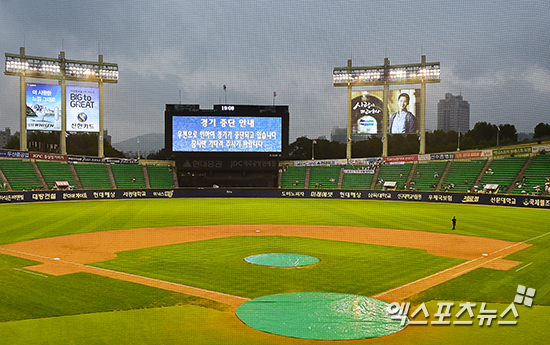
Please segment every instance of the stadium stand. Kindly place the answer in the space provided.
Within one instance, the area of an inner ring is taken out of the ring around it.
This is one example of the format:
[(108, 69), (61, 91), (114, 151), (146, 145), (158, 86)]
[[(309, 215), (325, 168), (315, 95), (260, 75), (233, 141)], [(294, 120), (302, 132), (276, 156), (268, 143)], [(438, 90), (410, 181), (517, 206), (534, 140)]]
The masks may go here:
[[(546, 154), (547, 155), (538, 155), (534, 157), (532, 161), (518, 181), (519, 185), (516, 186), (512, 192), (512, 194), (534, 194), (538, 195), (543, 193), (545, 184), (547, 178), (550, 178), (550, 155)], [(539, 190), (537, 193), (537, 185)]]
[(80, 179), (83, 189), (112, 189), (107, 169), (105, 164), (84, 163), (80, 163), (74, 165), (76, 171)]
[(306, 166), (289, 166), (284, 168), (282, 173), (282, 177), (281, 188), (290, 189), (294, 188), (295, 189), (301, 189), (305, 187), (305, 180)]
[[(370, 185), (371, 185), (374, 174), (360, 173), (345, 173), (343, 177), (342, 185), (342, 189), (370, 189)], [(346, 165), (344, 170), (353, 170), (372, 169), (372, 167), (363, 165)]]
[(444, 184), (447, 188), (443, 187), (443, 189), (448, 189), (449, 191), (460, 192), (466, 192), (473, 189), (476, 181), (480, 175), (487, 162), (487, 159), (474, 159), (470, 161), (463, 161), (457, 160), (453, 161), (451, 166), (444, 180)]
[(310, 189), (316, 188), (331, 189), (337, 189), (339, 176), (341, 166), (316, 166), (310, 168), (309, 185), (308, 185)]
[[(404, 186), (407, 180), (413, 164), (409, 162), (403, 164), (386, 164), (380, 165), (379, 170), (378, 179), (385, 182), (397, 182), (397, 189), (403, 189)], [(379, 190), (383, 189), (383, 183), (377, 183), (375, 189)]]
[(42, 185), (36, 174), (36, 173), (30, 161), (25, 161), (18, 159), (0, 159), (0, 166), (13, 191), (14, 190), (26, 190), (41, 189)]
[(481, 189), (484, 185), (491, 184), (497, 184), (500, 186), (499, 193), (506, 193), (507, 189), (514, 183), (516, 177), (528, 160), (529, 156), (521, 156), (519, 157), (511, 157), (497, 158), (493, 159), (489, 167), (483, 174), (480, 184)]
[(166, 166), (147, 165), (146, 167), (148, 174), (151, 188), (174, 188), (174, 180), (172, 171)]
[(138, 164), (111, 164), (111, 168), (115, 181), (117, 188), (125, 189), (142, 188), (146, 187), (142, 166)]
[(416, 172), (413, 177), (411, 181), (410, 185), (419, 191), (435, 191), (439, 181), (447, 164), (447, 161), (427, 161), (429, 162), (419, 163), (416, 168)]
[(55, 185), (56, 181), (67, 181), (70, 186), (76, 186), (76, 183), (69, 168), (68, 164), (52, 161), (35, 161), (49, 189), (50, 189)]

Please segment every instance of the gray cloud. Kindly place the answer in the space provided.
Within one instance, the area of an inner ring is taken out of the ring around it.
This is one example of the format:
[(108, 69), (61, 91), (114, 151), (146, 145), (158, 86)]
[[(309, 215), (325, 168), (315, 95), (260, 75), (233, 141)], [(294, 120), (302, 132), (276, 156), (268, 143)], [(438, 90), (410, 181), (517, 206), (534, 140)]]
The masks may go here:
[[(460, 93), (471, 103), (473, 124), (478, 121), (513, 124), (521, 131), (531, 131), (538, 122), (550, 122), (544, 111), (550, 91), (544, 78), (550, 75), (549, 38), (550, 25), (545, 17), (550, 10), (548, 1), (500, 2), (456, 1), (383, 1), (287, 1), (283, 2), (210, 0), (206, 1), (60, 1), (0, 0), (0, 46), (6, 52), (17, 53), (24, 44), (28, 55), (56, 57), (62, 49), (70, 59), (95, 60), (102, 53), (105, 61), (119, 63), (120, 83), (105, 86), (105, 124), (116, 141), (151, 132), (163, 132), (164, 103), (179, 103), (180, 89), (182, 102), (198, 104), (204, 109), (225, 101), (222, 85), (227, 85), (227, 101), (236, 104), (271, 104), (273, 92), (277, 91), (276, 104), (289, 104), (291, 112), (291, 139), (304, 135), (309, 137), (328, 136), (332, 127), (346, 125), (346, 91), (332, 86), (332, 68), (345, 65), (351, 57), (355, 66), (381, 65), (387, 56), (392, 64), (417, 63), (423, 53), (429, 61), (440, 61), (442, 68), (442, 82), (428, 86), (427, 111), (427, 127), (435, 130), (437, 101), (447, 92)], [(2, 76), (0, 82), (0, 127), (8, 126), (19, 129), (18, 81), (16, 77)]]

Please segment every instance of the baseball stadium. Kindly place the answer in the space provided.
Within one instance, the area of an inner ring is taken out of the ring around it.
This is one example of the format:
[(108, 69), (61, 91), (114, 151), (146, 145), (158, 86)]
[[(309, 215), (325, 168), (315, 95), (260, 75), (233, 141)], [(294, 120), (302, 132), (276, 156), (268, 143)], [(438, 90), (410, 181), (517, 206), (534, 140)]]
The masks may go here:
[[(353, 68), (350, 59), (347, 67), (333, 69), (333, 86), (348, 87), (348, 112), (346, 158), (314, 159), (315, 140), (310, 141), (311, 159), (291, 159), (289, 152), (289, 106), (216, 104), (211, 110), (192, 104), (166, 104), (164, 116), (166, 161), (105, 157), (103, 137), (98, 135), (98, 156), (68, 154), (66, 138), (72, 133), (103, 133), (103, 82), (118, 82), (118, 64), (105, 63), (101, 54), (96, 62), (65, 59), (64, 51), (56, 58), (28, 57), (23, 46), (18, 54), (6, 54), (6, 75), (20, 76), (21, 126), (19, 149), (0, 149), (0, 272), (0, 338), (4, 344), (466, 344), (546, 343), (550, 335), (547, 325), (550, 308), (550, 216), (550, 142), (544, 140), (472, 150), (426, 153), (425, 83), (439, 82), (439, 62), (430, 63), (422, 56), (420, 64), (378, 66)], [(46, 152), (33, 152), (26, 131), (59, 131), (59, 145)], [(419, 154), (388, 155), (389, 133), (419, 141)], [(381, 156), (352, 158), (352, 141), (372, 137), (382, 143)], [(384, 86), (384, 91), (352, 93), (352, 86)], [(98, 88), (65, 85), (66, 81), (98, 82)], [(59, 84), (26, 83), (26, 78), (47, 78)], [(420, 84), (420, 89), (396, 88), (396, 84)], [(49, 95), (47, 107), (37, 95)], [(390, 116), (397, 104), (403, 110)]]
[[(275, 171), (277, 188), (212, 187), (186, 188), (180, 182), (188, 180), (187, 161), (157, 161), (84, 163), (55, 155), (11, 156), (0, 160), (0, 174), (6, 191), (0, 193), (2, 224), (0, 232), (1, 302), (0, 336), (5, 344), (330, 344), (338, 343), (361, 344), (499, 344), (529, 341), (544, 343), (548, 336), (546, 312), (550, 311), (549, 265), (550, 232), (548, 212), (550, 201), (545, 192), (525, 195), (521, 190), (543, 183), (550, 166), (550, 156), (540, 153), (542, 146), (510, 148), (512, 154), (499, 156), (499, 152), (461, 152), (461, 158), (442, 155), (445, 160), (391, 156), (382, 161), (280, 161)], [(461, 190), (444, 191), (442, 186), (468, 179), (473, 183)], [(394, 187), (415, 180), (414, 191)], [(524, 175), (528, 182), (520, 188), (512, 182)], [(496, 184), (505, 187), (490, 191), (482, 186)]]

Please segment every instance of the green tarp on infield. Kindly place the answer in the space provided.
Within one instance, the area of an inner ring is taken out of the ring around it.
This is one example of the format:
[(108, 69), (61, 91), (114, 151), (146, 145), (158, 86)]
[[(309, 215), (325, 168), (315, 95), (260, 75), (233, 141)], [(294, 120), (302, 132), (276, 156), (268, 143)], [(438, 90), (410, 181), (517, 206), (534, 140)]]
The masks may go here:
[(261, 254), (249, 256), (244, 259), (247, 262), (254, 264), (266, 266), (285, 267), (296, 267), (310, 265), (317, 263), (321, 260), (315, 257), (302, 254), (282, 253), (270, 253), (268, 254)]
[(283, 336), (305, 339), (324, 340), (347, 340), (379, 337), (397, 332), (405, 328), (408, 323), (408, 319), (401, 325), (401, 319), (392, 319), (388, 311), (390, 303), (360, 295), (323, 292), (300, 292), (298, 293), (286, 293), (263, 296), (246, 302), (237, 308), (236, 313), (239, 319), (247, 325), (258, 330)]

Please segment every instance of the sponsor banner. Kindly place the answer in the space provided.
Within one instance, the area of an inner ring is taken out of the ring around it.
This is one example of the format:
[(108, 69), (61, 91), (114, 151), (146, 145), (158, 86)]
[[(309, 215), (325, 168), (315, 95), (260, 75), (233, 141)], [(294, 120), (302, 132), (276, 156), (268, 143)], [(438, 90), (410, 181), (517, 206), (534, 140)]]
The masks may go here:
[(526, 147), (522, 148), (515, 148), (501, 149), (493, 150), (492, 153), (494, 156), (505, 155), (524, 154), (528, 154), (532, 152), (532, 148), (530, 147)]
[(388, 157), (384, 157), (384, 161), (387, 162), (400, 162), (413, 161), (417, 161), (418, 159), (418, 155), (408, 155), (406, 156), (398, 156)]
[(137, 159), (116, 158), (105, 158), (102, 160), (106, 163), (111, 164), (139, 164), (139, 160)]
[(49, 131), (61, 131), (61, 113), (62, 109), (61, 100), (62, 91), (60, 85), (26, 83), (26, 130)]
[(420, 89), (402, 89), (398, 90), (387, 90), (386, 104), (384, 104), (384, 91), (380, 90), (360, 91), (353, 91), (351, 94), (351, 135), (366, 135), (381, 134), (384, 132), (383, 125), (383, 114), (386, 109), (388, 116), (388, 133), (399, 134), (413, 134), (418, 133), (419, 126), (420, 100)]
[(347, 164), (358, 165), (369, 165), (378, 163), (383, 161), (383, 158), (381, 157), (375, 157), (373, 158), (361, 158), (349, 159), (347, 162)]
[(97, 157), (77, 156), (67, 156), (67, 160), (70, 162), (79, 163), (77, 162), (88, 163), (103, 163), (103, 162), (102, 158)]
[(66, 155), (57, 154), (45, 153), (35, 152), (31, 152), (30, 154), (30, 158), (33, 159), (47, 160), (54, 161), (64, 161), (68, 160)]
[(0, 157), (18, 158), (23, 159), (28, 159), (30, 156), (29, 152), (13, 151), (4, 150), (0, 150)]
[(99, 132), (99, 89), (91, 87), (67, 86), (66, 89), (66, 116), (67, 120), (66, 125), (66, 130), (69, 132)]
[(337, 165), (344, 165), (348, 163), (345, 159), (341, 159), (339, 160), (321, 160), (301, 161), (296, 161), (294, 162), (294, 166), (316, 166)]
[(10, 192), (0, 192), (0, 203), (36, 202), (45, 201), (134, 199), (197, 198), (219, 198), (223, 197), (236, 198), (296, 198), (329, 199), (384, 200), (424, 202), (459, 204), (470, 204), (550, 209), (550, 198), (545, 197), (527, 196), (484, 194), (446, 193), (424, 192), (389, 191), (352, 190), (299, 189), (295, 190), (270, 189), (147, 189), (125, 190), (90, 190), (56, 191)]
[(481, 157), (482, 151), (471, 151), (469, 152), (458, 152), (453, 155), (455, 155), (454, 158), (457, 159), (477, 158)]
[(345, 169), (344, 172), (346, 174), (374, 174), (375, 172), (375, 170), (373, 169), (359, 169), (353, 170)]
[(431, 158), (432, 157), (428, 154), (424, 154), (422, 155), (418, 155), (418, 160), (421, 161), (429, 161)]
[(431, 154), (430, 156), (430, 160), (448, 160), (456, 158), (454, 153), (446, 153), (444, 154)]

